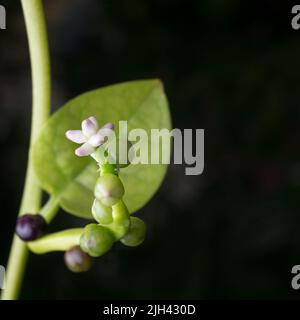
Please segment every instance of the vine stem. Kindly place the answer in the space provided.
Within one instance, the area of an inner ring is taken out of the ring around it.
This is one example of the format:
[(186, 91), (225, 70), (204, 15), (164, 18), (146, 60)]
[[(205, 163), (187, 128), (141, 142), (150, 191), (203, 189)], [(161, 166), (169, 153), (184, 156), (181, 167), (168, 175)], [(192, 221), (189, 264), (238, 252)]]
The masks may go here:
[[(32, 78), (32, 119), (31, 126), (30, 147), (39, 133), (42, 126), (47, 119), (50, 113), (51, 97), (51, 86), (50, 61), (46, 26), (42, 0), (21, 0), (24, 15), (28, 38), (31, 64)], [(16, 236), (14, 237), (8, 262), (6, 277), (6, 288), (3, 292), (2, 299), (7, 300), (18, 299), (25, 271), (26, 264), (28, 257), (28, 250), (27, 245)], [(26, 213), (36, 213), (40, 210), (42, 192), (38, 184), (33, 168), (32, 162), (29, 156), (23, 195), (20, 208), (19, 215)]]
[(53, 219), (56, 215), (58, 211), (59, 207), (59, 202), (58, 198), (54, 196), (50, 196), (49, 200), (46, 203), (40, 211), (40, 215), (43, 216), (47, 223), (49, 224)]
[(45, 235), (45, 236), (31, 242), (28, 242), (28, 246), (31, 251), (36, 254), (42, 254), (54, 251), (66, 251), (70, 249), (75, 246), (78, 246), (80, 243), (80, 236), (82, 235), (84, 228), (75, 228), (73, 229), (69, 229)]

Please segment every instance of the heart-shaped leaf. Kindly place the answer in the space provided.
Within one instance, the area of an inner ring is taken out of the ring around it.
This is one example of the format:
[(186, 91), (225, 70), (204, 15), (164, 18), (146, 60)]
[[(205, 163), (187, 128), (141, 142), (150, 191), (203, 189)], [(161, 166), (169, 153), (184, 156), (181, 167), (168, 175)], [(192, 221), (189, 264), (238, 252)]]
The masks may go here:
[[(171, 129), (171, 124), (167, 100), (165, 96), (161, 82), (157, 80), (144, 80), (123, 83), (88, 92), (77, 97), (66, 104), (49, 119), (31, 150), (31, 155), (37, 176), (43, 189), (56, 197), (64, 210), (75, 215), (91, 219), (91, 208), (94, 196), (93, 191), (97, 175), (97, 167), (94, 160), (89, 157), (79, 158), (74, 155), (74, 151), (77, 146), (65, 138), (65, 132), (70, 129), (79, 129), (82, 120), (94, 115), (102, 126), (105, 122), (111, 122), (117, 125), (120, 120), (128, 120), (128, 130), (136, 128), (144, 128), (148, 134), (152, 128), (164, 128)], [(131, 213), (136, 211), (145, 205), (158, 189), (164, 177), (166, 170), (166, 165), (136, 164), (121, 170), (120, 177), (125, 187), (124, 201)]]

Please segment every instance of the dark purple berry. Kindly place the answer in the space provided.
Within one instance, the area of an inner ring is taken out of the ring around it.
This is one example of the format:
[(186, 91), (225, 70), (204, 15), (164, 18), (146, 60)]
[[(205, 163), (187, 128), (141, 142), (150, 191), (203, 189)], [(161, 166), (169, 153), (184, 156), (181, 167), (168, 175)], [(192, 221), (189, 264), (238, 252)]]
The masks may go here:
[(22, 216), (21, 216), (17, 219), (16, 230), (16, 234), (24, 241), (32, 241), (37, 239), (42, 236), (45, 232), (47, 225), (46, 221), (45, 220), (41, 215), (37, 214), (26, 214)]
[(79, 272), (85, 272), (89, 270), (92, 265), (93, 261), (92, 257), (87, 254), (87, 253), (83, 252), (79, 246), (76, 246), (65, 252), (64, 259), (66, 265), (70, 271), (78, 273)]

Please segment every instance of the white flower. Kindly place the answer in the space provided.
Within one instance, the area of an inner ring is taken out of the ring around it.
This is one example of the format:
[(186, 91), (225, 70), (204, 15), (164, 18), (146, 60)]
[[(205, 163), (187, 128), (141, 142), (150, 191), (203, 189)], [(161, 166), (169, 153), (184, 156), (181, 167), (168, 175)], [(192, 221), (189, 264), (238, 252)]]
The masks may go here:
[(95, 148), (99, 147), (105, 140), (107, 130), (114, 130), (114, 125), (110, 123), (105, 124), (100, 130), (97, 120), (92, 116), (87, 119), (83, 121), (81, 126), (83, 130), (68, 130), (66, 133), (66, 137), (70, 140), (78, 144), (82, 144), (83, 145), (75, 150), (75, 154), (80, 157), (83, 156), (87, 156), (92, 154), (95, 152)]

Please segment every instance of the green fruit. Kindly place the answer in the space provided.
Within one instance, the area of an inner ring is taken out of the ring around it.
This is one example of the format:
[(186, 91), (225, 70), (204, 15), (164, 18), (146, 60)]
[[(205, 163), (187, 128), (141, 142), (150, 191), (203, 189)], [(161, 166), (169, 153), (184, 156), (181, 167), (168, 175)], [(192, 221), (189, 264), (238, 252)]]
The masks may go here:
[(124, 187), (121, 181), (118, 176), (115, 175), (110, 173), (106, 173), (97, 180), (94, 192), (95, 193), (95, 197), (99, 200), (105, 205), (110, 207), (116, 204), (123, 196), (125, 192)]
[(92, 208), (92, 214), (94, 218), (98, 223), (103, 224), (108, 224), (112, 223), (113, 220), (112, 215), (112, 208), (104, 205), (99, 200), (95, 199)]
[(98, 257), (106, 253), (112, 246), (114, 242), (114, 237), (112, 233), (106, 228), (102, 226), (95, 224), (88, 224), (84, 229), (80, 239), (80, 246), (82, 250), (88, 254), (93, 257)]
[(130, 217), (131, 224), (130, 225), (128, 233), (120, 240), (124, 245), (134, 247), (139, 245), (144, 241), (146, 232), (146, 226), (144, 222), (140, 219), (136, 217)]
[(70, 271), (78, 273), (79, 272), (84, 272), (88, 271), (91, 267), (93, 263), (93, 259), (87, 253), (83, 252), (79, 246), (76, 246), (65, 252), (64, 259), (66, 265)]

